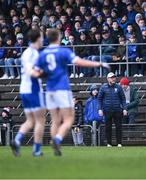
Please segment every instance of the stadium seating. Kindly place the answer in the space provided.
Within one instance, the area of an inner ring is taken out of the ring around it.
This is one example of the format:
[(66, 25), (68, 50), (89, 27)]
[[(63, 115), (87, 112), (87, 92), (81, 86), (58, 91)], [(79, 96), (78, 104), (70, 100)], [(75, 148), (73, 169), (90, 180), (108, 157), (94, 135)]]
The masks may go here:
[[(13, 116), (13, 120), (17, 123), (21, 123), (24, 122), (25, 119), (19, 94), (19, 88), (20, 80), (16, 79), (11, 80), (7, 79), (9, 80), (0, 80), (0, 110), (2, 110), (4, 106), (5, 107), (11, 107), (11, 112)], [(78, 96), (79, 100), (81, 100), (85, 105), (85, 102), (89, 96), (89, 94), (88, 90), (91, 84), (95, 83), (99, 87), (100, 87), (102, 83), (106, 82), (106, 79), (104, 78), (81, 78), (77, 79), (71, 79), (71, 86), (74, 94)], [(146, 104), (146, 84), (145, 82), (146, 78), (144, 77), (140, 77), (142, 78), (130, 78), (131, 85), (137, 88), (140, 99), (140, 103), (139, 105), (138, 112), (136, 120), (137, 123), (142, 123), (146, 122), (146, 110), (145, 112)], [(51, 120), (50, 119), (50, 117), (48, 113), (47, 112), (46, 118), (47, 116), (47, 121)], [(44, 86), (45, 88), (45, 83)]]

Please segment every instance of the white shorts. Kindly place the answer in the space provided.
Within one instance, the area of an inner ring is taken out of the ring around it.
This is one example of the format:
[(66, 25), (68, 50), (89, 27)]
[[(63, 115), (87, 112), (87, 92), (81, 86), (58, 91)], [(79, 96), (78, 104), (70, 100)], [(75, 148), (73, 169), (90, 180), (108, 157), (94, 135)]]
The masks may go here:
[(46, 106), (48, 110), (60, 108), (73, 108), (74, 106), (72, 92), (67, 90), (57, 90), (59, 91), (47, 92), (46, 93)]

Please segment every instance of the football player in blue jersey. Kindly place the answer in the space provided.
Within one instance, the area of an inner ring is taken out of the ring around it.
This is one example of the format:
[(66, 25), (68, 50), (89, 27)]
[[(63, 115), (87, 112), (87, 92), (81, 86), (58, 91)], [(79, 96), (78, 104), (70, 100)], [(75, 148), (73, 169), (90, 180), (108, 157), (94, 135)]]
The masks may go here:
[(40, 77), (41, 73), (45, 73), (47, 75), (46, 92), (46, 105), (48, 110), (50, 111), (52, 122), (51, 130), (52, 144), (54, 150), (54, 154), (58, 156), (61, 156), (62, 152), (61, 154), (60, 146), (63, 139), (68, 132), (72, 125), (74, 120), (74, 107), (71, 89), (70, 88), (68, 73), (68, 64), (74, 64), (78, 66), (89, 67), (102, 67), (109, 68), (108, 63), (93, 62), (86, 60), (84, 60), (77, 56), (68, 48), (61, 47), (60, 44), (61, 36), (59, 31), (55, 29), (50, 29), (48, 32), (48, 37), (50, 45), (41, 52), (34, 69), (30, 70), (31, 75), (35, 77)]
[(42, 46), (43, 42), (40, 31), (38, 30), (30, 30), (29, 34), (28, 32), (28, 37), (30, 41), (30, 45), (23, 53), (21, 59), (22, 65), (21, 74), (20, 95), (21, 95), (22, 103), (26, 117), (26, 121), (22, 125), (19, 130), (15, 138), (11, 143), (11, 147), (13, 152), (15, 156), (19, 156), (20, 154), (20, 146), (25, 134), (29, 132), (32, 129), (34, 129), (34, 137), (33, 152), (33, 156), (42, 156), (41, 147), (43, 134), (44, 130), (45, 122), (45, 115), (44, 117), (45, 111), (44, 97), (43, 93), (41, 79), (32, 77), (30, 73), (29, 73), (36, 63), (39, 56), (39, 52), (38, 51)]

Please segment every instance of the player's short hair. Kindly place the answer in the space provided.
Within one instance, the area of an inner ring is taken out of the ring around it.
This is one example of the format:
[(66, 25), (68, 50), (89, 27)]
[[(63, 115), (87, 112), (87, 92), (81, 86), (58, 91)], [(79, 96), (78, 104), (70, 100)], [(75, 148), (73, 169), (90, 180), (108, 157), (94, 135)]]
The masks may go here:
[(28, 40), (33, 43), (37, 41), (37, 39), (41, 37), (41, 33), (39, 29), (32, 30), (32, 29), (28, 32), (28, 36), (27, 34), (28, 38)]
[(47, 33), (47, 38), (48, 36), (49, 43), (53, 43), (57, 41), (59, 38), (60, 34), (59, 30), (55, 29), (49, 29)]

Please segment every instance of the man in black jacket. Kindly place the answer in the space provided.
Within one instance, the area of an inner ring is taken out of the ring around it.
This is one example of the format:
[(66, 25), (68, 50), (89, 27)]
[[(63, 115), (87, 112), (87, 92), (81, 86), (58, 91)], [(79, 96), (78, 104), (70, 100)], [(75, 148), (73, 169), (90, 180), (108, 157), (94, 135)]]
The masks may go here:
[(106, 125), (106, 130), (107, 146), (110, 147), (112, 146), (112, 125), (113, 121), (116, 127), (116, 135), (118, 147), (121, 147), (122, 141), (122, 115), (127, 116), (126, 100), (125, 97), (122, 87), (118, 84), (116, 83), (116, 79), (115, 74), (111, 72), (107, 76), (107, 81), (109, 82), (102, 85), (99, 91), (98, 97), (99, 101), (99, 115), (101, 116), (105, 115)]
[(82, 146), (84, 144), (83, 141), (83, 131), (81, 127), (79, 126), (83, 125), (83, 108), (82, 103), (80, 100), (79, 102), (77, 96), (74, 96), (73, 100), (75, 105), (74, 104), (75, 112), (75, 118), (72, 130), (72, 134), (73, 140), (75, 146)]

